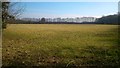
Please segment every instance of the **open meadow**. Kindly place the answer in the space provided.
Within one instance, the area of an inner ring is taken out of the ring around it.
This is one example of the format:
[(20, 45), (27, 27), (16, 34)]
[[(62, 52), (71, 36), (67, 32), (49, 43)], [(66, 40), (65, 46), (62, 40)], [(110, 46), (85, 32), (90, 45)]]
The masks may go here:
[(33, 66), (55, 68), (71, 68), (78, 67), (95, 66), (100, 67), (98, 66), (105, 68), (110, 66), (111, 67), (115, 67), (117, 68), (119, 66), (119, 62), (118, 60), (120, 59), (118, 55), (120, 53), (118, 41), (118, 25), (96, 25), (94, 24), (90, 25), (84, 24), (86, 25), (80, 24), (8, 24), (7, 27), (7, 29), (3, 30), (3, 39), (2, 44), (3, 42), (2, 51), (3, 55), (2, 53), (3, 66), (18, 66), (18, 68), (22, 66), (29, 66), (29, 68)]

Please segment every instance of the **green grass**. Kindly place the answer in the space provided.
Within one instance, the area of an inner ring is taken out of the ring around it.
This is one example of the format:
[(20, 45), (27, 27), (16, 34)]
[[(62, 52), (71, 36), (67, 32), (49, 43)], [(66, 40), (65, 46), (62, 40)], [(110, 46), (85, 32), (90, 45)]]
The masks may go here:
[(119, 49), (118, 40), (118, 26), (116, 25), (90, 25), (62, 24), (9, 24), (6, 30), (3, 30), (3, 66), (35, 66), (56, 68), (60, 67), (59, 68), (65, 67), (68, 68), (72, 67), (91, 66), (104, 66), (102, 67), (110, 66), (114, 67), (119, 65), (119, 59), (118, 53), (120, 53)]

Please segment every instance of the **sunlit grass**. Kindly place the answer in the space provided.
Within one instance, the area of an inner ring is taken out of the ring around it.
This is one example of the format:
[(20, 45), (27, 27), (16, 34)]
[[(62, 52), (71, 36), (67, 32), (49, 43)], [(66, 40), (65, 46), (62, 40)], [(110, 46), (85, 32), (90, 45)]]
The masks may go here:
[(117, 30), (118, 26), (116, 25), (90, 25), (62, 24), (18, 24), (10, 24), (7, 29), (3, 31), (3, 65), (7, 66), (10, 65), (21, 65), (44, 66), (51, 66), (53, 65), (66, 67), (73, 66), (92, 66), (96, 65), (100, 66), (107, 65), (111, 65), (115, 66), (118, 65), (118, 61), (119, 57), (118, 58), (118, 53), (120, 53), (118, 49), (118, 34)]

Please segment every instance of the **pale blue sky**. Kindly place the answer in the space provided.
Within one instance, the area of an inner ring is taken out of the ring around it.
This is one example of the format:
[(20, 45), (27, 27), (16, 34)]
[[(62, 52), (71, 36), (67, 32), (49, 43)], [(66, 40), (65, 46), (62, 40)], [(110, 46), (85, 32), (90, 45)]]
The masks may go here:
[(63, 18), (70, 17), (78, 17), (89, 16), (100, 17), (104, 15), (108, 15), (117, 13), (118, 11), (118, 3), (116, 2), (23, 2), (25, 5), (25, 10), (21, 17), (26, 17), (35, 18), (39, 18), (43, 17), (48, 18), (65, 17)]
[[(120, 0), (11, 0), (9, 1), (20, 2), (118, 2)], [(1, 0), (4, 1), (8, 1), (6, 0)]]

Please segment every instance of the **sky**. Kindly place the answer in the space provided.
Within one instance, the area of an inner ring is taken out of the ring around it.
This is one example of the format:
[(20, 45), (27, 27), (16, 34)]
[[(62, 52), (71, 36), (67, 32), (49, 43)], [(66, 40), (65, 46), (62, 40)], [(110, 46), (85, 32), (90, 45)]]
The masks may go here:
[(3, 1), (7, 1), (20, 2), (118, 2), (120, 0), (0, 0)]
[(20, 17), (25, 18), (43, 18), (41, 17), (50, 18), (55, 18), (62, 17), (60, 18), (65, 18), (69, 17), (67, 18), (82, 17), (90, 17), (88, 16), (93, 17), (99, 17), (108, 15), (115, 14), (118, 12), (118, 3), (116, 2), (21, 2), (25, 5), (25, 9), (23, 13)]

